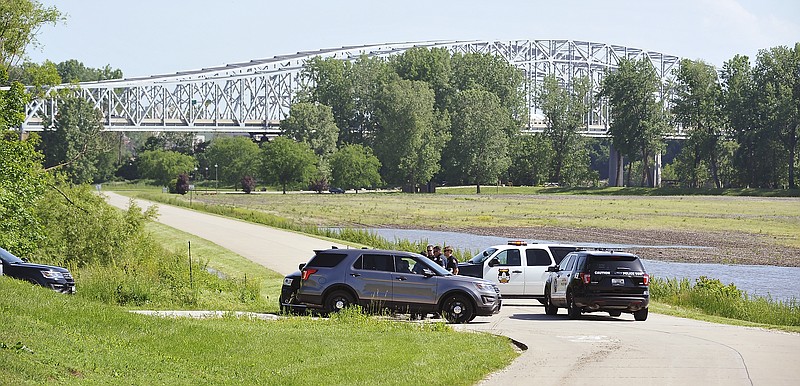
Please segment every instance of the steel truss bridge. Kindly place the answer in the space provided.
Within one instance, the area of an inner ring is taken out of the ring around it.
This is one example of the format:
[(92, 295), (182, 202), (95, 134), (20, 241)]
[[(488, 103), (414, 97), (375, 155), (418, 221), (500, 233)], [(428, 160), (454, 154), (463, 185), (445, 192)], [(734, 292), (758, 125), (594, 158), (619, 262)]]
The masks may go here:
[[(673, 70), (679, 67), (680, 57), (629, 47), (592, 42), (567, 40), (516, 40), (512, 41), (433, 41), (352, 46), (305, 52), (171, 74), (55, 86), (28, 104), (22, 130), (42, 131), (47, 118), (57, 114), (59, 96), (71, 93), (89, 101), (103, 113), (103, 123), (107, 131), (161, 131), (246, 133), (272, 136), (280, 134), (279, 121), (287, 117), (295, 95), (310, 82), (302, 74), (304, 63), (312, 57), (333, 58), (353, 61), (363, 55), (370, 57), (387, 57), (399, 54), (413, 47), (444, 48), (453, 53), (488, 53), (501, 56), (523, 72), (526, 79), (526, 97), (531, 113), (526, 131), (540, 131), (546, 126), (533, 98), (535, 89), (547, 75), (555, 74), (565, 86), (574, 78), (588, 76), (593, 84), (593, 93), (597, 92), (606, 71), (616, 68), (620, 59), (648, 59), (662, 82), (660, 99), (666, 104), (670, 98), (668, 85), (674, 77)], [(609, 107), (601, 100), (589, 112), (582, 135), (605, 136), (608, 128)], [(682, 136), (682, 132), (676, 130), (675, 136)]]

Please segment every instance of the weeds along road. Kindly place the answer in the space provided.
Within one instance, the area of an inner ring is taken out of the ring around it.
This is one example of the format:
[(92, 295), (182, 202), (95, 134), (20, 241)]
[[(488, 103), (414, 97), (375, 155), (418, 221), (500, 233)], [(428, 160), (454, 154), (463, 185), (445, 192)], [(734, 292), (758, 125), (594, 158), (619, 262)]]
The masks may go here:
[[(800, 334), (771, 331), (758, 328), (730, 326), (679, 318), (651, 313), (646, 322), (634, 322), (632, 316), (610, 317), (605, 313), (587, 314), (578, 320), (569, 320), (563, 310), (555, 317), (545, 315), (543, 308), (534, 301), (505, 300), (500, 315), (476, 318), (471, 324), (454, 326), (458, 330), (491, 332), (507, 336), (526, 345), (528, 349), (507, 368), (488, 377), (480, 385), (623, 385), (632, 384), (667, 385), (797, 385), (800, 378)], [(282, 274), (293, 272), (312, 255), (314, 249), (324, 249), (336, 244), (307, 236), (175, 207), (159, 204), (159, 222), (213, 242)], [(124, 209), (128, 206), (129, 198), (105, 191), (109, 203)], [(145, 208), (153, 203), (137, 200), (138, 205)]]

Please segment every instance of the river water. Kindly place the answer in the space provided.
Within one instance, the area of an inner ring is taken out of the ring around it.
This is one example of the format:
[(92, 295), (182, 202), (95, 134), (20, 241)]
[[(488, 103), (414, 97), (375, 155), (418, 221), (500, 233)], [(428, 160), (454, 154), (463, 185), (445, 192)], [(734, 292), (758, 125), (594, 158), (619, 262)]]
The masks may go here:
[[(702, 276), (718, 279), (724, 284), (733, 283), (738, 288), (753, 296), (770, 297), (775, 300), (785, 301), (800, 300), (800, 290), (796, 278), (800, 277), (800, 267), (781, 267), (758, 265), (737, 265), (665, 262), (647, 259), (646, 254), (639, 254), (647, 271), (652, 276), (662, 278), (687, 278), (691, 281)], [(477, 235), (464, 233), (422, 230), (379, 228), (366, 229), (388, 240), (398, 240), (421, 241), (426, 240), (429, 244), (450, 245), (456, 248), (478, 253), (488, 246), (507, 243), (508, 239), (502, 237)], [(558, 243), (589, 247), (626, 248), (634, 247), (651, 249), (666, 248), (663, 246), (630, 245), (624, 244), (606, 244), (572, 243), (565, 241), (539, 240), (525, 240), (530, 243)], [(687, 246), (669, 246), (669, 248), (685, 248), (689, 250), (709, 247)]]

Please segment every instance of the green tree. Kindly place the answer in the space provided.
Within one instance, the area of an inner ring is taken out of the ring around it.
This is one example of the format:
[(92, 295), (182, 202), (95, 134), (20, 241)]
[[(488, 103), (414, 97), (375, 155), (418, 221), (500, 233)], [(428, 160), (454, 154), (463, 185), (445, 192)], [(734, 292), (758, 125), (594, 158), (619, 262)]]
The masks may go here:
[[(133, 202), (127, 211), (121, 211), (105, 202), (104, 198), (94, 193), (88, 185), (61, 184), (57, 185), (57, 189), (49, 189), (33, 209), (44, 230), (44, 236), (33, 255), (37, 257), (37, 261), (47, 261), (52, 264), (82, 267), (93, 264), (111, 265), (128, 261), (139, 261), (143, 256), (152, 253), (152, 244), (144, 230), (145, 222), (156, 215), (155, 205), (143, 213)], [(135, 271), (141, 268), (124, 265), (114, 268)]]
[(37, 0), (2, 0), (0, 4), (0, 49), (0, 62), (6, 71), (24, 57), (27, 46), (37, 46), (36, 35), (44, 25), (50, 24), (54, 25), (65, 19), (55, 6), (45, 7)]
[(339, 134), (339, 130), (336, 125), (331, 108), (323, 104), (315, 103), (300, 102), (291, 105), (289, 117), (281, 121), (281, 129), (286, 136), (300, 142), (305, 142), (313, 149), (317, 156), (323, 157), (327, 157), (335, 151)]
[(765, 97), (763, 82), (757, 81), (755, 72), (746, 56), (737, 55), (724, 64), (721, 76), (723, 83), (724, 114), (731, 133), (738, 146), (733, 151), (732, 159), (736, 184), (745, 187), (756, 187), (773, 188), (778, 186), (782, 175), (786, 173), (786, 164), (784, 160), (784, 151), (776, 132), (769, 127), (769, 106), (758, 101)]
[(732, 161), (735, 169), (735, 183), (739, 186), (761, 186), (762, 167), (762, 159), (770, 157), (770, 154), (763, 153), (760, 149), (765, 145), (756, 134), (756, 119), (755, 90), (749, 58), (741, 55), (737, 55), (724, 63), (721, 73), (723, 106), (724, 117), (733, 138), (738, 145), (734, 152)]
[(284, 137), (278, 137), (265, 145), (262, 160), (262, 174), (268, 183), (280, 184), (285, 195), (288, 184), (294, 184), (306, 183), (313, 177), (316, 170), (315, 166), (316, 158), (313, 151), (306, 143), (294, 141)]
[[(574, 163), (576, 153), (585, 147), (578, 131), (585, 126), (584, 120), (590, 110), (588, 100), (591, 87), (591, 80), (587, 77), (580, 77), (572, 79), (572, 83), (563, 88), (554, 74), (545, 77), (541, 87), (537, 90), (536, 99), (546, 119), (546, 126), (544, 134), (550, 141), (553, 152), (551, 182), (562, 183), (566, 182), (562, 173), (565, 166), (565, 161)], [(588, 168), (588, 161), (585, 167)]]
[(58, 63), (56, 67), (59, 75), (63, 82), (67, 83), (78, 82), (86, 82), (99, 81), (113, 79), (121, 79), (123, 75), (122, 71), (118, 69), (112, 69), (108, 64), (102, 68), (93, 68), (87, 67), (81, 62), (75, 59), (72, 59)]
[(506, 130), (508, 117), (505, 110), (501, 105), (500, 99), (493, 93), (483, 90), (468, 90), (459, 93), (455, 98), (452, 122), (452, 145), (449, 149), (453, 152), (456, 168), (466, 177), (468, 181), (476, 185), (476, 193), (480, 194), (480, 185), (497, 182), (500, 176), (507, 172), (510, 162), (508, 151), (509, 145), (509, 139)]
[(402, 79), (426, 82), (434, 92), (435, 96), (435, 108), (439, 111), (445, 110), (447, 99), (452, 95), (452, 89), (451, 80), (453, 73), (451, 62), (451, 54), (446, 48), (439, 48), (429, 49), (425, 47), (415, 47), (405, 51), (400, 55), (393, 57), (392, 63), (396, 72)]
[(719, 175), (723, 133), (722, 116), (722, 89), (717, 80), (716, 68), (701, 61), (695, 61), (684, 59), (676, 72), (677, 78), (677, 85), (672, 110), (676, 122), (680, 123), (688, 133), (688, 137), (681, 152), (686, 153), (684, 160), (686, 171), (677, 173), (685, 175), (690, 178), (689, 184), (694, 187), (700, 186), (701, 182), (697, 173), (699, 167), (702, 161), (710, 167), (709, 171), (717, 189), (722, 187)]
[[(25, 106), (29, 99), (29, 95), (25, 91), (24, 87), (20, 82), (15, 82), (10, 85), (8, 90), (0, 90), (0, 130), (16, 129), (21, 125), (25, 118)], [(0, 71), (0, 81), (4, 74)]]
[(358, 189), (366, 187), (375, 187), (381, 183), (380, 170), (381, 164), (377, 157), (373, 155), (371, 148), (356, 144), (351, 145), (346, 145), (333, 154), (330, 162), (332, 171), (333, 184), (344, 189)]
[[(639, 60), (621, 59), (617, 70), (610, 73), (603, 79), (600, 96), (607, 98), (611, 109), (609, 133), (612, 139), (612, 144), (618, 151), (620, 156), (619, 165), (623, 154), (632, 160), (638, 158), (643, 162), (642, 173), (642, 183), (652, 187), (654, 182), (648, 172), (650, 168), (650, 160), (661, 147), (661, 139), (667, 127), (666, 115), (661, 104), (655, 97), (661, 86), (660, 82), (653, 67), (646, 57)], [(630, 185), (631, 172), (628, 172), (628, 185)], [(610, 176), (609, 179), (615, 180), (616, 176)], [(629, 168), (633, 166), (630, 162)]]
[[(754, 76), (757, 93), (757, 105), (761, 113), (763, 129), (771, 137), (776, 139), (783, 147), (782, 152), (783, 163), (788, 171), (788, 184), (790, 189), (796, 188), (795, 178), (795, 165), (797, 161), (797, 155), (798, 135), (800, 123), (800, 42), (792, 48), (782, 46), (760, 51), (754, 71)], [(776, 176), (772, 186), (777, 187), (785, 175)]]
[(334, 58), (323, 59), (319, 57), (315, 57), (308, 60), (304, 66), (302, 72), (303, 76), (308, 79), (311, 86), (302, 91), (300, 97), (301, 101), (316, 102), (331, 107), (336, 126), (342, 130), (349, 130), (351, 123), (352, 113), (355, 109), (355, 103), (353, 99), (352, 80), (350, 75), (352, 63)]
[[(261, 152), (257, 144), (252, 141), (249, 137), (236, 136), (234, 137), (218, 137), (212, 140), (210, 144), (204, 153), (205, 159), (208, 165), (218, 165), (217, 172), (219, 180), (227, 184), (237, 186), (243, 177), (256, 175), (260, 167)], [(215, 174), (214, 178), (218, 178)]]
[(97, 171), (96, 163), (100, 155), (110, 150), (107, 138), (100, 135), (103, 130), (101, 113), (88, 101), (74, 97), (63, 97), (59, 104), (59, 109), (54, 122), (49, 122), (45, 125), (46, 129), (42, 133), (42, 148), (45, 155), (45, 167), (50, 168), (56, 168), (64, 170), (72, 182), (77, 184), (91, 182)]
[(27, 140), (20, 140), (16, 133), (3, 129), (0, 133), (0, 245), (12, 252), (27, 255), (35, 249), (42, 237), (42, 230), (41, 225), (33, 210), (34, 205), (44, 193), (49, 182), (49, 177), (43, 169), (41, 164), (43, 157), (36, 149), (36, 135)]
[(525, 98), (524, 76), (521, 70), (515, 67), (502, 57), (497, 55), (476, 53), (456, 54), (452, 57), (452, 66), (453, 70), (452, 85), (456, 91), (462, 91), (474, 89), (487, 91), (492, 93), (498, 98), (508, 117), (505, 128), (508, 138), (518, 135), (520, 129), (528, 120), (528, 110)]
[(40, 65), (35, 63), (25, 62), (20, 66), (12, 66), (10, 72), (10, 80), (19, 82), (25, 85), (40, 88), (56, 85), (62, 83), (55, 64), (48, 60)]
[(510, 143), (509, 154), (511, 161), (508, 173), (509, 178), (512, 183), (516, 185), (526, 185), (533, 186), (538, 185), (547, 181), (553, 154), (551, 143), (543, 134), (536, 133), (529, 135), (522, 135)]
[(385, 179), (394, 183), (415, 185), (427, 183), (439, 169), (440, 153), (435, 130), (434, 96), (432, 91), (425, 82), (404, 80), (399, 80), (388, 85), (384, 88), (377, 113), (380, 126), (375, 135), (374, 151), (384, 167)]
[(194, 170), (195, 166), (195, 161), (193, 157), (172, 151), (157, 150), (146, 151), (138, 157), (138, 169), (144, 178), (153, 179), (155, 183), (162, 186), (166, 186), (181, 173), (188, 173)]
[(366, 143), (377, 128), (377, 122), (375, 118), (376, 102), (384, 86), (392, 81), (397, 79), (397, 75), (389, 64), (382, 58), (370, 58), (365, 55), (353, 62), (332, 58), (321, 59), (317, 58), (309, 60), (304, 67), (303, 73), (312, 86), (301, 93), (301, 100), (320, 103), (331, 107), (336, 124), (340, 130), (339, 139), (340, 143)]

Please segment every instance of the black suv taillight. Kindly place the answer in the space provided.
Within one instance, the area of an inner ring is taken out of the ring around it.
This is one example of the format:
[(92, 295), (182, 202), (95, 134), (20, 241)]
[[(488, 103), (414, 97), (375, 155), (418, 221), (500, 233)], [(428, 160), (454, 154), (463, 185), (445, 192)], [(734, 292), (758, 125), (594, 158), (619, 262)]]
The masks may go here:
[(318, 272), (318, 270), (313, 268), (307, 268), (302, 270), (302, 274), (301, 279), (304, 281), (309, 279), (311, 275), (317, 272)]
[(644, 274), (643, 277), (643, 285), (648, 286), (649, 286), (649, 278), (650, 280), (649, 274)]
[(585, 284), (589, 284), (591, 279), (591, 275), (588, 273), (580, 273), (580, 277), (583, 283)]

